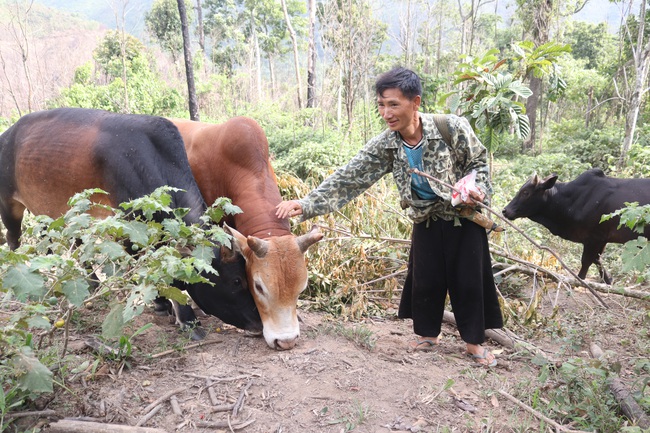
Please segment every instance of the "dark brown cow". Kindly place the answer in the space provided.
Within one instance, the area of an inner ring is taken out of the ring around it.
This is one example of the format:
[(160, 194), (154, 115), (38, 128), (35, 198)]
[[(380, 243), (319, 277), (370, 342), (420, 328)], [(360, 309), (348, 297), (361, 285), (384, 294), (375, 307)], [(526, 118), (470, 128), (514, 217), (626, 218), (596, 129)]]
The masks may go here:
[[(626, 202), (637, 202), (642, 205), (650, 204), (650, 179), (621, 179), (608, 177), (599, 169), (593, 169), (585, 172), (569, 183), (557, 182), (558, 176), (553, 175), (541, 180), (536, 174), (527, 181), (503, 211), (503, 215), (511, 220), (526, 217), (544, 226), (554, 234), (567, 240), (583, 244), (582, 266), (577, 276), (584, 279), (591, 264), (595, 263), (603, 279), (607, 284), (611, 284), (611, 276), (602, 266), (600, 257), (607, 243), (623, 243), (636, 238), (640, 235), (626, 227), (618, 228), (620, 219), (616, 217), (601, 223), (601, 217), (624, 207)], [(650, 238), (650, 227), (645, 227), (644, 237)]]
[(269, 161), (268, 141), (263, 131), (255, 121), (249, 118), (238, 117), (221, 124), (210, 124), (176, 119), (172, 120), (179, 129), (184, 140), (191, 168), (206, 203), (212, 203), (219, 197), (228, 197), (244, 212), (235, 216), (229, 223), (234, 227), (231, 231), (239, 248), (246, 258), (249, 282), (263, 323), (263, 333), (268, 346), (279, 350), (290, 349), (294, 347), (299, 336), (299, 325), (296, 312), (298, 296), (306, 287), (308, 278), (304, 254), (307, 248), (322, 238), (322, 234), (316, 229), (299, 237), (292, 235), (288, 220), (279, 220), (275, 215), (275, 207), (281, 200), (276, 178)]
[[(160, 117), (136, 115), (123, 115), (97, 110), (65, 108), (33, 113), (24, 116), (0, 136), (0, 215), (7, 230), (7, 240), (11, 249), (19, 247), (23, 214), (26, 208), (32, 213), (57, 218), (68, 210), (68, 201), (71, 196), (86, 189), (99, 188), (109, 193), (92, 196), (95, 202), (117, 207), (120, 203), (150, 194), (158, 187), (167, 185), (184, 190), (171, 193), (173, 207), (190, 208), (185, 218), (186, 223), (197, 223), (207, 207), (192, 175), (180, 135), (172, 123)], [(259, 332), (263, 326), (248, 288), (245, 262), (241, 255), (216, 248), (212, 265), (219, 272), (219, 276), (207, 275), (214, 284), (180, 284), (204, 311), (240, 328)], [(196, 320), (190, 306), (184, 306), (182, 322), (192, 322)], [(100, 207), (90, 212), (99, 217), (106, 217), (106, 211)]]

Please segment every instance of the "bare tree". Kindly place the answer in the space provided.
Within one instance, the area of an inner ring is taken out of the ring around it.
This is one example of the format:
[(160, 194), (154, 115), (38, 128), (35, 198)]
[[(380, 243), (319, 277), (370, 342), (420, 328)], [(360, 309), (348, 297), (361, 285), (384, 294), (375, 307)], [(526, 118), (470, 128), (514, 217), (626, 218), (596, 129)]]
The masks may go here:
[(203, 9), (201, 0), (196, 0), (196, 6), (198, 26), (197, 30), (199, 39), (198, 43), (202, 51), (205, 53), (205, 37), (203, 23)]
[[(20, 58), (22, 69), (26, 83), (26, 89), (27, 95), (26, 99), (28, 112), (33, 111), (33, 85), (29, 63), (30, 55), (30, 44), (28, 20), (34, 1), (33, 0), (23, 6), (22, 2), (14, 1), (10, 10), (10, 20), (8, 26), (9, 33), (13, 39)], [(13, 77), (9, 76), (5, 58), (0, 54), (0, 60), (5, 77), (9, 85), (9, 89), (10, 95), (18, 112), (22, 117), (22, 112), (19, 100), (19, 96), (11, 85)]]
[(315, 38), (316, 0), (308, 0), (308, 25), (309, 27), (307, 63), (307, 107), (311, 108), (315, 107), (316, 100), (315, 97), (315, 65), (316, 61)]
[(198, 110), (198, 106), (194, 78), (189, 32), (185, 4), (185, 0), (177, 0), (182, 30), (184, 55), (188, 92), (188, 99), (190, 116), (191, 120), (198, 121), (200, 120)]
[[(625, 135), (618, 163), (618, 169), (623, 168), (627, 161), (629, 150), (633, 141), (643, 94), (648, 91), (645, 87), (648, 77), (648, 72), (650, 64), (650, 42), (644, 42), (645, 21), (646, 7), (646, 0), (641, 1), (638, 22), (639, 26), (636, 37), (636, 44), (632, 43), (631, 44), (633, 62), (635, 71), (635, 81), (629, 101), (626, 115), (625, 130)], [(626, 30), (630, 39), (633, 37), (629, 34), (629, 29), (626, 25)]]
[(293, 28), (287, 9), (286, 0), (281, 0), (282, 9), (292, 43), (293, 48), (294, 60), (294, 64), (297, 84), (298, 96), (298, 108), (302, 108), (302, 93), (301, 78), (299, 60), (299, 56), (297, 39), (295, 30)]

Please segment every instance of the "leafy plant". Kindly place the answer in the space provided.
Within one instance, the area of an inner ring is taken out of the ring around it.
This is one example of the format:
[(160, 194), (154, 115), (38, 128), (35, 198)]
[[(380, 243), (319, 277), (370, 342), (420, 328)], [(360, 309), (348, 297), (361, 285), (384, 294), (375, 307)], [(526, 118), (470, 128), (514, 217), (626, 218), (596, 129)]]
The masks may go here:
[[(204, 273), (217, 273), (211, 265), (214, 243), (228, 243), (228, 235), (217, 225), (186, 225), (183, 219), (189, 209), (170, 207), (172, 187), (161, 187), (148, 196), (122, 204), (119, 209), (93, 204), (91, 199), (104, 191), (95, 189), (76, 194), (69, 202), (70, 210), (57, 219), (42, 216), (26, 219), (22, 245), (15, 251), (0, 247), (0, 308), (12, 316), (0, 326), (0, 344), (2, 348), (0, 359), (0, 374), (4, 383), (5, 407), (8, 394), (18, 403), (37, 394), (52, 392), (54, 380), (52, 373), (42, 361), (40, 347), (33, 344), (33, 330), (52, 335), (60, 328), (65, 327), (75, 311), (95, 300), (112, 300), (112, 306), (102, 326), (103, 338), (117, 340), (116, 360), (123, 362), (132, 354), (132, 338), (149, 328), (147, 324), (128, 336), (124, 334), (124, 327), (143, 311), (145, 305), (159, 295), (183, 303), (187, 303), (187, 295), (172, 285), (176, 281), (191, 283), (207, 280)], [(217, 201), (201, 218), (206, 223), (239, 210), (225, 199)], [(95, 219), (86, 212), (98, 206), (112, 214), (104, 219)], [(180, 247), (192, 247), (192, 255), (183, 258), (179, 251)], [(54, 322), (51, 317), (60, 318)]]
[[(641, 235), (639, 238), (626, 242), (622, 252), (623, 272), (636, 271), (642, 274), (641, 278), (646, 280), (650, 279), (650, 241)], [(618, 216), (620, 219), (619, 228), (624, 226), (642, 235), (646, 227), (650, 225), (650, 205), (639, 206), (638, 202), (633, 203), (625, 203), (626, 207), (601, 217), (601, 222), (606, 221)]]
[(497, 56), (498, 50), (494, 49), (488, 51), (481, 57), (465, 56), (463, 62), (459, 64), (454, 74), (456, 78), (453, 85), (467, 84), (441, 97), (441, 104), (448, 100), (450, 112), (459, 112), (470, 120), (470, 123), (490, 153), (494, 153), (499, 146), (502, 135), (509, 133), (512, 129), (519, 138), (525, 138), (531, 130), (528, 119), (525, 115), (525, 105), (517, 99), (526, 99), (532, 94), (531, 90), (509, 72), (502, 73), (499, 69), (507, 62), (506, 58), (499, 60)]

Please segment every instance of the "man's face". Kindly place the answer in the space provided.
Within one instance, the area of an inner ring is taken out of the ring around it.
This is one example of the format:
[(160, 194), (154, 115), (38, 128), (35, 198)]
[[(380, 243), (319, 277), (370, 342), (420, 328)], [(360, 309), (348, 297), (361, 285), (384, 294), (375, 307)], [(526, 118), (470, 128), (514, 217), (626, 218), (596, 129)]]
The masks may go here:
[(386, 122), (388, 127), (393, 131), (403, 131), (411, 125), (417, 122), (416, 114), (419, 108), (421, 98), (417, 95), (413, 100), (409, 100), (398, 88), (392, 88), (384, 90), (383, 94), (377, 96), (377, 100), (379, 112), (382, 117)]

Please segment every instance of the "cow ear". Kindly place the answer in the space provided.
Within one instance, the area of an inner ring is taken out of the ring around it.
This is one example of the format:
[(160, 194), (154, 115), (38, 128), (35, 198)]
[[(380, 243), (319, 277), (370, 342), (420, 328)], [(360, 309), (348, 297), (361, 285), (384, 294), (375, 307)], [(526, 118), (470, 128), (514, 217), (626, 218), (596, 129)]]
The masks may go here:
[(309, 232), (297, 238), (298, 247), (304, 254), (310, 246), (319, 241), (323, 238), (323, 234), (319, 230), (318, 226), (314, 225)]
[(552, 188), (555, 184), (558, 178), (558, 175), (554, 174), (548, 176), (541, 181), (540, 187), (545, 190)]

